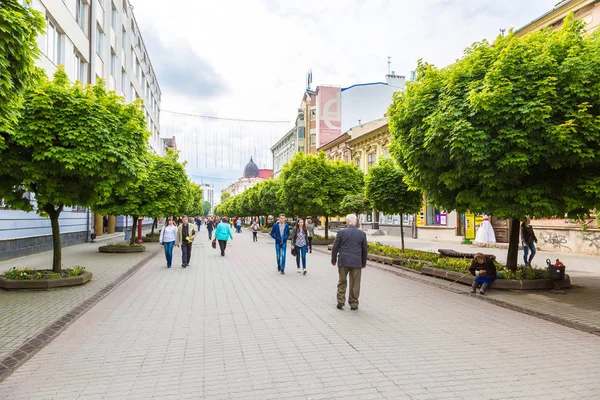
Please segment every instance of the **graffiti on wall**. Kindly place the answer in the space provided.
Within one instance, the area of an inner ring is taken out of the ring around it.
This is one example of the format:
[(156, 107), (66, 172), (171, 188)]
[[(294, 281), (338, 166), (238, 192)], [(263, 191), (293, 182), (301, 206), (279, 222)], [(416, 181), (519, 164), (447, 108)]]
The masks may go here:
[(600, 249), (600, 233), (596, 232), (584, 232), (582, 238), (584, 242), (589, 242), (589, 247), (593, 247), (597, 250)]
[(566, 236), (561, 234), (554, 233), (548, 232), (543, 232), (539, 234), (539, 235), (544, 244), (552, 245), (553, 248), (562, 248), (570, 250), (572, 249), (568, 245), (568, 240)]

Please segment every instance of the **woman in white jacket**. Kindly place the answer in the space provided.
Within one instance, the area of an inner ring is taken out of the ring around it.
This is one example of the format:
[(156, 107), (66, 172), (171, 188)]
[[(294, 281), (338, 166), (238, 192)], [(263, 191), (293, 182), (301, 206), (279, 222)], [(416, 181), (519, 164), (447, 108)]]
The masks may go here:
[(173, 251), (177, 235), (177, 228), (174, 224), (172, 219), (169, 218), (166, 224), (161, 231), (159, 241), (164, 248), (165, 254), (167, 261), (167, 268), (171, 268), (172, 263)]

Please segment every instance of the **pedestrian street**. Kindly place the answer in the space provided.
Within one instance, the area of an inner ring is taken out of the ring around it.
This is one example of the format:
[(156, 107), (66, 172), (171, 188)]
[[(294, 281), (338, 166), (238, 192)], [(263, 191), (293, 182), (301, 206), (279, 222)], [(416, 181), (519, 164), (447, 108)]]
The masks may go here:
[(0, 399), (400, 399), (600, 399), (600, 337), (483, 302), (468, 295), (449, 292), (368, 266), (363, 271), (359, 310), (336, 309), (337, 268), (332, 266), (325, 246), (317, 247), (308, 257), (308, 275), (298, 274), (288, 246), (285, 275), (278, 274), (273, 240), (263, 233), (254, 244), (251, 233), (245, 229), (228, 244), (225, 258), (212, 247), (203, 229), (194, 243), (189, 267), (181, 269), (181, 249), (175, 249), (173, 268), (167, 270), (164, 254), (159, 254), (66, 329), (57, 338), (0, 383)]

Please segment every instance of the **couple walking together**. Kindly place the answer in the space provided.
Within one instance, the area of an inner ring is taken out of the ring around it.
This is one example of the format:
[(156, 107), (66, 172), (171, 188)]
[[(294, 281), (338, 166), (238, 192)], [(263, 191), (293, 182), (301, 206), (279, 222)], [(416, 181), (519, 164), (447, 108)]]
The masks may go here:
[[(349, 285), (348, 302), (352, 310), (358, 310), (361, 281), (362, 269), (366, 267), (368, 248), (366, 233), (356, 227), (357, 221), (356, 215), (350, 213), (346, 218), (347, 227), (337, 233), (332, 249), (331, 262), (333, 266), (338, 265), (337, 308), (342, 310), (346, 302), (346, 290), (348, 286), (348, 275), (349, 277)], [(290, 229), (285, 220), (285, 214), (280, 214), (279, 222), (272, 227), (271, 236), (275, 241), (278, 270), (283, 276), (285, 269), (285, 262), (286, 244), (290, 234)], [(300, 263), (298, 259), (302, 258), (304, 273), (306, 275), (306, 243), (302, 247), (304, 235), (308, 238), (307, 230), (303, 219), (299, 218), (292, 236), (292, 245), (296, 252), (297, 268), (300, 273)]]
[(292, 255), (296, 255), (297, 273), (303, 272), (304, 276), (307, 274), (306, 265), (306, 254), (309, 249), (312, 253), (312, 238), (314, 234), (314, 226), (309, 218), (309, 224), (305, 224), (304, 219), (298, 218), (295, 226), (291, 232), (286, 220), (285, 214), (280, 214), (278, 222), (272, 227), (270, 235), (275, 241), (277, 264), (278, 271), (283, 275), (285, 274), (286, 254), (287, 242), (291, 234), (291, 241)]
[(164, 248), (167, 264), (167, 268), (171, 268), (173, 255), (173, 246), (181, 246), (182, 252), (182, 267), (186, 268), (189, 264), (191, 256), (193, 240), (198, 232), (195, 224), (190, 224), (187, 216), (183, 216), (182, 222), (179, 226), (175, 226), (172, 218), (168, 219), (166, 224), (161, 231), (159, 238), (159, 242)]

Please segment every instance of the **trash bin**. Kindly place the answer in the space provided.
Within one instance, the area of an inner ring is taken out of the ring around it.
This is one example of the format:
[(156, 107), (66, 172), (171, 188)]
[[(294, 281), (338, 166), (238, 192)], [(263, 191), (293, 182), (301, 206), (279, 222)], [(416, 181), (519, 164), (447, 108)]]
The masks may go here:
[(550, 279), (556, 281), (560, 281), (564, 280), (565, 276), (565, 268), (564, 264), (557, 259), (555, 264), (553, 265), (552, 265), (550, 260), (548, 259), (546, 260), (547, 264), (547, 268), (550, 276)]
[(124, 240), (128, 242), (129, 241), (131, 240), (131, 231), (128, 229), (126, 229), (125, 232), (125, 238)]

